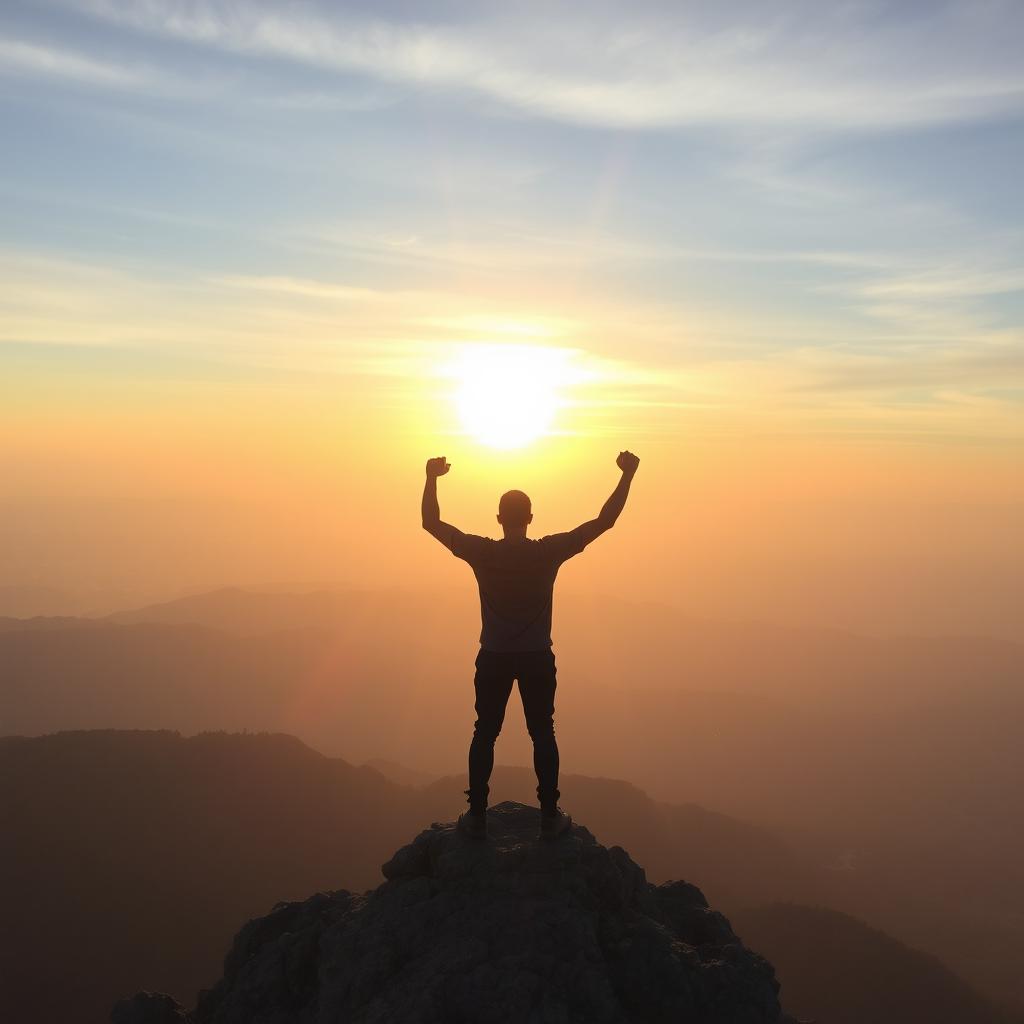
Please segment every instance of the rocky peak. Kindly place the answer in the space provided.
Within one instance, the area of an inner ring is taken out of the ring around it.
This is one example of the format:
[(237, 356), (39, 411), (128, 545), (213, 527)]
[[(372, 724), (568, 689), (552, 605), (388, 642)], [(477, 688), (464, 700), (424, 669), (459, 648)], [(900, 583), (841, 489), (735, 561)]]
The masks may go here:
[(723, 915), (711, 909), (697, 887), (678, 880), (654, 887), (621, 847), (604, 848), (587, 829), (577, 825), (553, 843), (538, 840), (539, 813), (521, 804), (502, 803), (488, 813), (489, 838), (482, 842), (464, 838), (451, 823), (431, 825), (382, 867), (386, 882), (363, 896), (340, 890), (281, 905), (243, 927), (226, 959), (223, 979), (200, 996), (197, 1008), (189, 1013), (163, 996), (140, 994), (115, 1006), (113, 1024), (156, 1024), (178, 1020), (199, 1024), (322, 1024), (326, 1022), (378, 1022), (392, 1024), (629, 1024), (684, 1021), (690, 1024), (765, 1024), (781, 1020), (772, 966), (742, 945)]

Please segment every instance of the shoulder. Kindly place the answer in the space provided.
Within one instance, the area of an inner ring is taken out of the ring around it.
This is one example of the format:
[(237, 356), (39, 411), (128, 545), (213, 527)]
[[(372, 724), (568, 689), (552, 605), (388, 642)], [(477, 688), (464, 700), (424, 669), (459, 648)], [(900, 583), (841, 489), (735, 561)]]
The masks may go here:
[(451, 548), (452, 552), (458, 557), (469, 560), (488, 550), (488, 548), (496, 543), (493, 539), (477, 535), (464, 533), (457, 530), (453, 532)]
[(589, 538), (585, 537), (580, 529), (571, 531), (547, 535), (541, 538), (537, 543), (542, 546), (544, 550), (565, 558), (581, 552), (588, 542)]

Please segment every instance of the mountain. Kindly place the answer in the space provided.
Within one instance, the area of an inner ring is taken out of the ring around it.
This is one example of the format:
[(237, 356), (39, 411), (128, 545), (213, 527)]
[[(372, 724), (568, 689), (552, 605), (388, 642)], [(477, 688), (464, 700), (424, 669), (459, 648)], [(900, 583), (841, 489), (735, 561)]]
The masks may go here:
[[(666, 608), (559, 592), (557, 596), (558, 732), (564, 765), (582, 774), (630, 779), (659, 802), (708, 808), (785, 836), (825, 881), (825, 889), (761, 891), (736, 904), (712, 877), (704, 883), (712, 899), (731, 907), (778, 897), (833, 905), (957, 966), (975, 985), (999, 997), (1024, 999), (1024, 980), (1013, 952), (1024, 942), (1024, 829), (1013, 809), (1024, 764), (1018, 724), (1024, 717), (1024, 646), (986, 638), (866, 637), (842, 632), (694, 622)], [(478, 613), (468, 586), (465, 593), (317, 591), (297, 595), (224, 589), (126, 613), (118, 619), (0, 624), (0, 733), (33, 735), (66, 728), (283, 731), (353, 763), (411, 761), (434, 778), (462, 770), (472, 719), (472, 665)], [(497, 754), (503, 763), (530, 764), (529, 743), (514, 696)]]
[[(7, 934), (18, 937), (6, 954), (0, 1003), (18, 1024), (49, 1024), (52, 1020), (103, 1021), (114, 998), (145, 984), (183, 995), (210, 984), (237, 923), (274, 905), (321, 889), (366, 889), (380, 882), (380, 865), (404, 838), (430, 820), (446, 820), (465, 805), (463, 779), (449, 776), (419, 791), (394, 784), (372, 769), (327, 757), (286, 735), (211, 733), (185, 738), (175, 733), (108, 730), (0, 740), (0, 813), (5, 839), (0, 845), (0, 893)], [(799, 884), (802, 866), (781, 840), (764, 830), (694, 807), (675, 808), (656, 802), (628, 783), (564, 774), (562, 799), (607, 842), (625, 844), (651, 864), (657, 882), (685, 873), (712, 893), (750, 902), (769, 893), (794, 898), (808, 894)], [(532, 800), (535, 783), (529, 770), (498, 767), (493, 778), (493, 797)]]
[[(18, 1024), (49, 1024), (53, 1020), (104, 1021), (112, 1001), (144, 984), (186, 997), (211, 983), (238, 922), (319, 890), (366, 889), (380, 882), (380, 865), (397, 844), (429, 820), (447, 820), (464, 805), (462, 776), (442, 778), (419, 790), (394, 784), (373, 769), (320, 755), (292, 737), (272, 734), (207, 734), (186, 738), (175, 733), (108, 730), (0, 740), (0, 897), (5, 913), (5, 969), (0, 975), (0, 1004)], [(563, 803), (607, 844), (627, 846), (658, 883), (685, 875), (732, 918), (739, 908), (778, 899), (819, 902), (828, 896), (828, 879), (797, 849), (769, 830), (694, 806), (675, 806), (656, 801), (628, 782), (563, 774)], [(493, 779), (493, 798), (532, 801), (535, 781), (527, 768), (497, 767)], [(737, 930), (756, 949), (770, 947), (774, 935), (742, 910)], [(830, 969), (838, 993), (857, 993), (864, 978), (845, 970), (841, 943)], [(798, 977), (802, 964), (785, 959), (788, 970)], [(885, 898), (898, 904), (899, 892), (887, 888)], [(787, 970), (779, 970), (785, 994)]]
[(415, 815), (406, 793), (374, 771), (317, 754), (290, 736), (211, 734), (184, 739), (176, 734), (107, 731), (0, 740), (0, 896), (4, 909), (5, 948), (0, 997), (6, 1017), (21, 1024), (74, 1020), (87, 1024), (105, 1020), (113, 999), (147, 979), (175, 991), (192, 991), (213, 978), (225, 945), (239, 921), (280, 900), (343, 884), (362, 888), (378, 882), (381, 851), (401, 841)]
[(399, 785), (411, 786), (417, 788), (428, 785), (436, 779), (435, 775), (388, 759), (380, 758), (371, 758), (366, 762), (366, 766), (372, 768)]
[[(195, 1012), (176, 1011), (195, 1024), (301, 1024), (324, 1020), (387, 1021), (391, 1024), (552, 1021), (568, 1024), (642, 1024), (683, 1020), (697, 1024), (777, 1024), (781, 1015), (772, 967), (740, 942), (723, 916), (710, 909), (699, 889), (681, 880), (654, 887), (621, 847), (605, 848), (578, 824), (554, 843), (539, 840), (539, 810), (506, 801), (490, 811), (488, 842), (463, 838), (452, 824), (434, 825), (396, 853), (382, 868), (387, 882), (362, 897), (344, 890), (321, 893), (302, 902), (286, 903), (242, 928), (226, 958), (224, 977), (200, 997)], [(174, 1011), (163, 998), (142, 996), (119, 1003), (112, 1014), (113, 1024), (147, 1024)]]
[[(316, 591), (294, 594), (253, 591), (236, 587), (225, 587), (131, 610), (116, 612), (106, 617), (106, 621), (119, 624), (201, 625), (244, 635), (262, 632), (302, 628), (327, 628), (343, 620), (348, 609), (372, 599), (373, 595), (358, 592)], [(381, 594), (381, 601), (394, 601), (394, 595), (385, 592)]]
[(0, 585), (0, 617), (12, 617), (24, 619), (35, 617), (72, 616), (94, 616), (108, 614), (113, 610), (145, 599), (143, 593), (134, 588), (117, 588), (105, 586), (85, 587), (68, 590), (48, 586), (18, 585)]
[(84, 618), (69, 616), (35, 616), (27, 618), (0, 617), (0, 633), (42, 630), (62, 630), (103, 626), (102, 620)]
[(807, 1014), (830, 1024), (905, 1024), (910, 1021), (931, 1024), (1023, 1024), (1024, 1013), (998, 1007), (978, 993), (935, 958), (910, 947), (848, 915), (823, 908), (778, 903), (733, 914), (731, 919), (749, 943), (771, 960), (784, 982), (781, 992), (788, 1010), (798, 1015)]
[[(835, 629), (786, 627), (754, 622), (721, 622), (696, 620), (665, 604), (628, 602), (613, 596), (558, 591), (555, 630), (556, 647), (586, 648), (594, 665), (606, 665), (618, 678), (664, 672), (664, 655), (673, 649), (686, 652), (680, 667), (699, 677), (726, 678), (746, 693), (762, 692), (765, 679), (786, 680), (785, 693), (823, 697), (870, 693), (884, 695), (894, 702), (915, 703), (923, 692), (944, 696), (958, 693), (973, 669), (983, 690), (1014, 692), (1024, 658), (1024, 644), (987, 636), (874, 636)], [(394, 633), (394, 623), (403, 623), (403, 637), (418, 640), (436, 624), (444, 624), (444, 636), (468, 630), (471, 640), (479, 629), (477, 598), (472, 586), (456, 591), (401, 589), (288, 591), (225, 587), (111, 614), (101, 621), (123, 624), (199, 625), (245, 634), (304, 628), (344, 630), (351, 625)]]

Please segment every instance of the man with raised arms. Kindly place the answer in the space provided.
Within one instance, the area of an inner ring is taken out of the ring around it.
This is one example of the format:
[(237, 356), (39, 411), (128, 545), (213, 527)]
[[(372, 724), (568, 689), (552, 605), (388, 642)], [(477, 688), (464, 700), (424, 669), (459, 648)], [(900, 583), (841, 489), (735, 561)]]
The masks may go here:
[(422, 503), (422, 527), (473, 568), (479, 587), (482, 627), (475, 675), (476, 721), (469, 753), (469, 811), (459, 816), (458, 827), (466, 836), (486, 838), (486, 813), (495, 742), (501, 729), (513, 682), (517, 681), (533, 749), (543, 838), (555, 838), (567, 830), (572, 819), (558, 807), (559, 756), (553, 724), (556, 671), (551, 636), (553, 586), (559, 567), (614, 525), (623, 509), (640, 459), (626, 450), (616, 457), (621, 478), (597, 517), (570, 531), (533, 539), (526, 536), (533, 517), (529, 496), (512, 489), (500, 497), (497, 518), (504, 534), (500, 540), (465, 533), (440, 519), (436, 480), (452, 468), (444, 456), (428, 459)]

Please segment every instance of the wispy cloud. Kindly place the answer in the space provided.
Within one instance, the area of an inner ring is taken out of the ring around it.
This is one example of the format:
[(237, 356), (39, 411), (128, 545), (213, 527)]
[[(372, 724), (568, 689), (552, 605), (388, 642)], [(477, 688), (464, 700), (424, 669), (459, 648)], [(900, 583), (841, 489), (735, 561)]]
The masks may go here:
[(316, 280), (277, 276), (256, 276), (226, 275), (212, 278), (210, 283), (262, 293), (279, 293), (306, 298), (344, 303), (377, 303), (386, 301), (395, 302), (396, 292), (377, 289), (357, 287)]
[(0, 40), (0, 73), (53, 77), (72, 80), (106, 87), (133, 88), (155, 83), (156, 79), (151, 71), (98, 60), (69, 50), (40, 45), (22, 40)]
[(1016, 292), (1024, 292), (1024, 269), (1006, 268), (983, 270), (966, 267), (940, 267), (920, 273), (870, 284), (862, 290), (868, 298), (895, 298), (931, 300), (994, 295)]
[(322, 69), (362, 74), (391, 83), (462, 92), (547, 117), (590, 124), (640, 128), (688, 124), (802, 124), (823, 127), (885, 127), (946, 122), (1021, 110), (1024, 105), (1024, 71), (1009, 40), (1021, 26), (1021, 9), (1015, 4), (951, 5), (929, 11), (928, 18), (873, 5), (772, 4), (734, 3), (717, 12), (686, 6), (633, 5), (628, 24), (601, 5), (550, 4), (536, 9), (481, 7), (464, 23), (433, 22), (416, 6), (404, 21), (358, 15), (350, 10), (228, 4), (217, 0), (183, 6), (144, 0), (86, 0), (85, 9), (123, 27), (250, 56), (286, 59)]
[(797, 370), (792, 389), (822, 392), (870, 391), (897, 396), (911, 391), (918, 392), (918, 402), (929, 395), (937, 399), (942, 390), (993, 392), (1024, 388), (1024, 335), (1015, 331), (993, 332), (982, 335), (949, 339), (945, 344), (931, 346), (924, 352), (907, 339), (896, 341), (880, 351), (866, 352), (847, 347), (822, 350), (809, 347), (791, 352), (785, 358)]
[[(250, 102), (271, 101), (284, 104), (288, 94), (274, 94), (263, 97), (251, 89), (245, 94), (244, 85), (236, 76), (214, 67), (186, 68), (130, 48), (124, 56), (114, 56), (118, 47), (107, 47), (111, 52), (99, 56), (72, 46), (61, 46), (31, 38), (0, 38), (0, 75), (64, 82), (70, 85), (140, 97), (155, 97), (207, 103), (216, 98), (222, 102), (245, 96)], [(301, 107), (303, 100), (298, 100), (295, 107)]]
[[(1024, 72), (1012, 42), (1024, 18), (1019, 5), (928, 5), (729, 2), (723, 5), (603, 4), (489, 5), (343, 5), (82, 0), (74, 17), (53, 16), (53, 0), (44, 11), (6, 20), (0, 61), (8, 77), (10, 127), (24, 140), (0, 175), (16, 237), (0, 256), (0, 340), (187, 350), (240, 366), (421, 378), (451, 345), (515, 341), (577, 348), (600, 360), (622, 359), (620, 390), (602, 393), (605, 408), (646, 408), (653, 428), (662, 410), (704, 408), (739, 417), (753, 407), (822, 422), (861, 417), (878, 428), (947, 412), (955, 430), (977, 409), (1010, 422), (1020, 385), (1024, 237), (1013, 227), (1012, 134), (959, 122), (1023, 110)], [(596, 127), (585, 132), (552, 130), (551, 121)], [(651, 368), (642, 380), (625, 361)]]
[(12, 37), (0, 40), (0, 75), (60, 81), (102, 90), (127, 91), (143, 96), (159, 96), (207, 104), (211, 102), (280, 112), (362, 113), (382, 110), (394, 102), (393, 94), (381, 88), (315, 90), (259, 79), (255, 81), (241, 73), (228, 73), (217, 67), (184, 68), (171, 60), (150, 55), (141, 60), (135, 47), (124, 58), (102, 57), (68, 46), (59, 46), (29, 38)]

